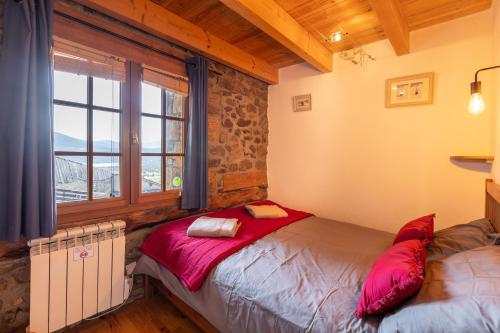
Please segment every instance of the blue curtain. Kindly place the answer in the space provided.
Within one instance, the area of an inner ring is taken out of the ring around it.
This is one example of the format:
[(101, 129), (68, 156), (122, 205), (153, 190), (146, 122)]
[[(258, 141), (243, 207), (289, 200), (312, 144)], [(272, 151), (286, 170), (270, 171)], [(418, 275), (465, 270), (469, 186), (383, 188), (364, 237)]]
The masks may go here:
[(208, 139), (207, 133), (208, 129), (208, 96), (208, 63), (207, 59), (201, 56), (196, 56), (188, 61), (186, 66), (189, 79), (189, 110), (187, 128), (185, 158), (183, 184), (182, 203), (181, 205), (183, 209), (196, 209), (207, 208), (208, 195), (207, 191), (208, 185), (207, 143)]
[(0, 240), (17, 241), (24, 237), (28, 239), (51, 236), (55, 230), (55, 197), (53, 163), (52, 102), (52, 70), (51, 66), (52, 22), (53, 0), (5, 0), (3, 24), (4, 28), (0, 60), (0, 140), (2, 148), (0, 154)]

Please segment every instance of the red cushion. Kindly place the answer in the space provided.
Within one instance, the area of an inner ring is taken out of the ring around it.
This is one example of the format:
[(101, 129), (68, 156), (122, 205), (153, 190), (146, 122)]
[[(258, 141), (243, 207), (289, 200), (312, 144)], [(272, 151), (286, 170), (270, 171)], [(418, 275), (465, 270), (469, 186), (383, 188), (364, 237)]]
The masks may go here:
[(360, 318), (368, 315), (385, 313), (384, 312), (399, 304), (419, 290), (422, 285), (424, 278), (425, 261), (426, 253), (425, 245), (419, 240), (408, 240), (394, 245), (383, 253), (376, 261), (373, 265), (365, 281), (356, 312), (356, 316)]
[(417, 239), (423, 241), (425, 245), (431, 242), (433, 238), (434, 228), (434, 220), (435, 214), (429, 214), (431, 215), (424, 216), (409, 222), (402, 227), (399, 231), (393, 243), (394, 244), (404, 241), (409, 240), (413, 240)]

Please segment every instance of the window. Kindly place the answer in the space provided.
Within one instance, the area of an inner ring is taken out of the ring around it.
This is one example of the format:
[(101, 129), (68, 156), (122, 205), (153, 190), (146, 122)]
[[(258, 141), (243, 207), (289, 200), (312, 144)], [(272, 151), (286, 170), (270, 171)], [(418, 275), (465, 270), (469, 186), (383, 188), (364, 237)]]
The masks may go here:
[[(87, 210), (129, 206), (140, 202), (143, 196), (148, 201), (163, 200), (166, 193), (172, 193), (173, 197), (178, 197), (182, 187), (185, 123), (187, 99), (187, 81), (184, 77), (68, 42), (57, 40), (55, 46), (54, 69), (54, 136), (56, 191), (57, 202), (61, 207), (60, 212), (76, 213), (79, 207)], [(139, 164), (137, 168), (133, 168), (134, 162)], [(139, 71), (131, 70), (138, 67)]]
[[(182, 170), (184, 151), (184, 114), (185, 98), (182, 94), (162, 87), (154, 83), (143, 81), (141, 87), (141, 192), (146, 193), (166, 191), (180, 189), (182, 185)], [(147, 80), (149, 70), (144, 70), (144, 76)]]
[(120, 197), (121, 193), (120, 182), (120, 163), (121, 155), (120, 146), (121, 116), (121, 83), (117, 81), (59, 71), (55, 70), (54, 75), (54, 140), (56, 187), (56, 201), (60, 203), (65, 202)]

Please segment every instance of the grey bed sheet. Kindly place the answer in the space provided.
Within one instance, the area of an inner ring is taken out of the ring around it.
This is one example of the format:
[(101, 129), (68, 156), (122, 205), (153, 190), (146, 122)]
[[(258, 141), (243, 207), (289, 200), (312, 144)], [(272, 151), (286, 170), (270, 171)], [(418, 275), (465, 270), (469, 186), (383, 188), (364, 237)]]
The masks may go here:
[(350, 224), (314, 217), (310, 217), (289, 225), (264, 237), (227, 258), (213, 269), (198, 292), (189, 292), (172, 273), (149, 257), (142, 255), (135, 272), (147, 274), (162, 281), (165, 286), (186, 303), (201, 314), (222, 332), (276, 332), (377, 332), (380, 318), (357, 319), (354, 314), (363, 282), (372, 264), (381, 253), (390, 246), (394, 238), (393, 234)]
[(449, 256), (442, 256), (435, 260), (428, 261), (426, 265), (426, 274), (424, 283), (418, 294), (401, 307), (385, 315), (379, 327), (379, 332), (408, 333), (467, 333), (500, 332), (500, 246), (494, 245), (489, 245), (456, 253)]
[(425, 279), (422, 287), (416, 295), (390, 313), (386, 314), (379, 327), (379, 332), (410, 333), (461, 333), (500, 332), (500, 246), (498, 246), (500, 236), (487, 219), (481, 219), (465, 224), (458, 225), (436, 232), (433, 241), (428, 247)]

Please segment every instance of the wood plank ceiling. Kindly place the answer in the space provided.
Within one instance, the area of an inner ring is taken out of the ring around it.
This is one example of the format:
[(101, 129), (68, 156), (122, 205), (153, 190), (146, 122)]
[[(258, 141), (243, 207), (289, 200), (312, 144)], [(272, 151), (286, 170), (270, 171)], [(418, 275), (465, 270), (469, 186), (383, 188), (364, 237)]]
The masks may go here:
[[(410, 32), (419, 29), (482, 11), (491, 7), (493, 0), (127, 0), (73, 0), (78, 3), (120, 20), (158, 36), (172, 41), (272, 84), (278, 82), (278, 68), (306, 61), (321, 72), (328, 72), (332, 70), (333, 53), (387, 38), (398, 56), (411, 52)], [(340, 30), (345, 38), (335, 43), (328, 41), (328, 37)]]
[[(384, 2), (384, 0), (273, 0), (279, 5), (292, 17), (333, 53), (387, 38), (383, 25), (380, 21), (380, 17), (372, 6), (377, 2)], [(168, 10), (204, 29), (214, 35), (279, 68), (302, 62), (304, 60), (227, 7), (218, 0), (152, 0)], [(398, 3), (407, 30), (412, 31), (485, 10), (491, 7), (492, 0), (393, 0)], [(323, 36), (328, 36), (339, 30), (346, 32), (348, 36), (338, 43), (333, 44), (326, 41)]]

